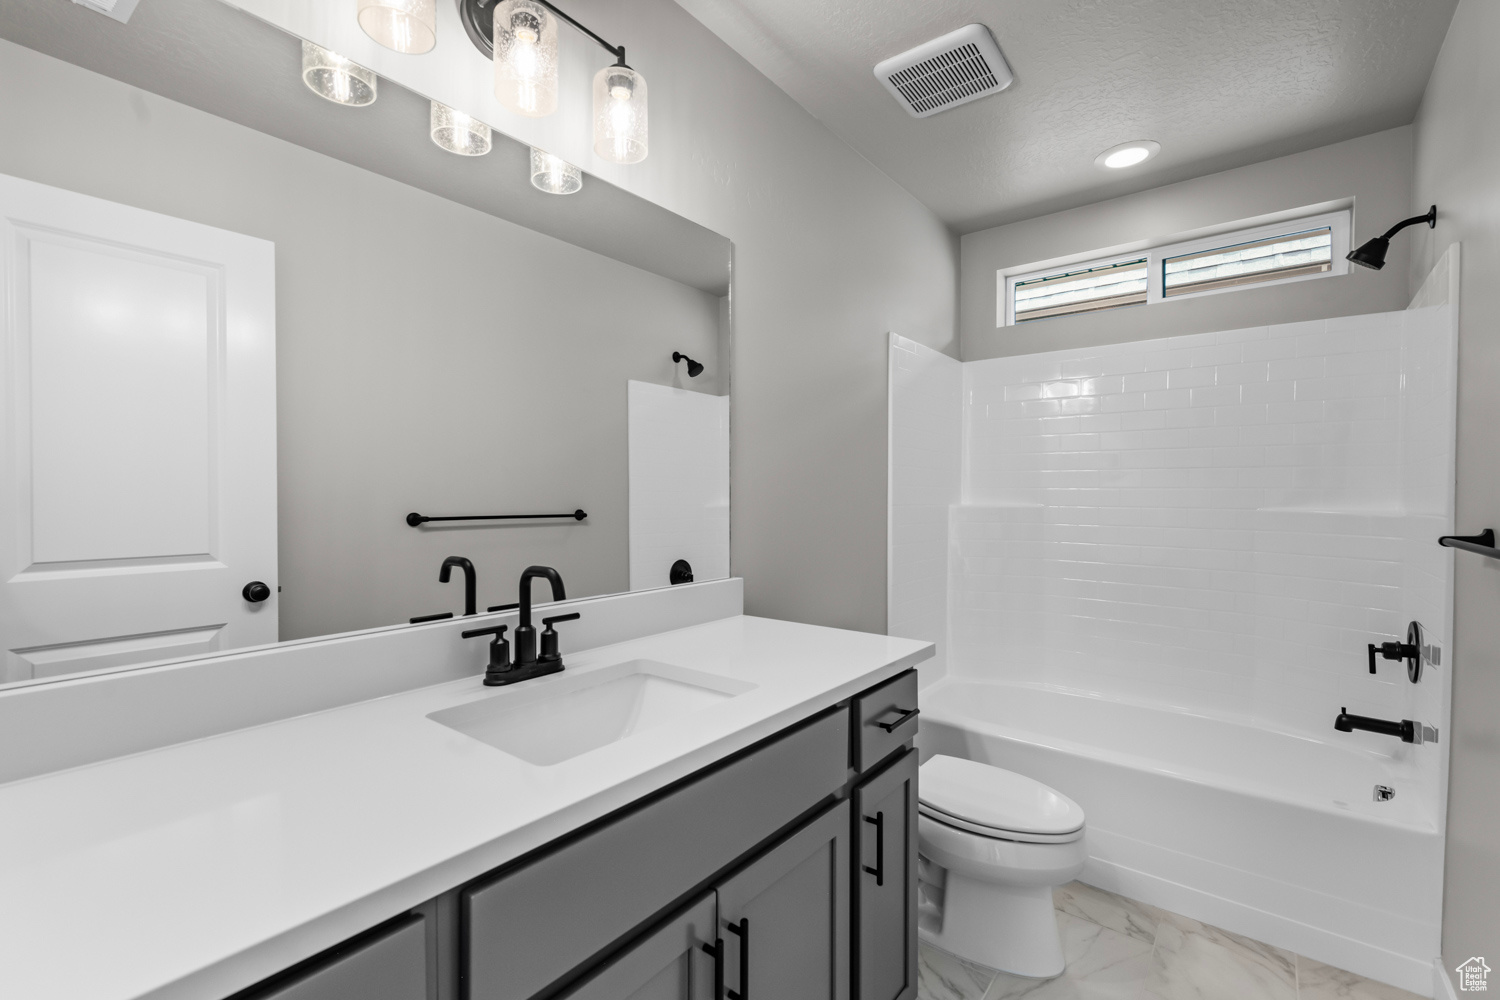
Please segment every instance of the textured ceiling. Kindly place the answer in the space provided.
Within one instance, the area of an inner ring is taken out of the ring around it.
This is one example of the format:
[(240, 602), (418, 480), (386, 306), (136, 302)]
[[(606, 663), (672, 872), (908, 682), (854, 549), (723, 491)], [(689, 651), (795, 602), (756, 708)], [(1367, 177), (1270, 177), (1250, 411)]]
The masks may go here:
[[(916, 196), (958, 232), (968, 232), (1411, 123), (1457, 0), (927, 0), (677, 0), (682, 5), (853, 147)], [(885, 91), (871, 72), (877, 61), (973, 21), (988, 24), (1017, 77), (1008, 90), (926, 119), (911, 119)], [(1092, 163), (1099, 151), (1140, 137), (1158, 140), (1163, 153), (1140, 168), (1107, 174)]]

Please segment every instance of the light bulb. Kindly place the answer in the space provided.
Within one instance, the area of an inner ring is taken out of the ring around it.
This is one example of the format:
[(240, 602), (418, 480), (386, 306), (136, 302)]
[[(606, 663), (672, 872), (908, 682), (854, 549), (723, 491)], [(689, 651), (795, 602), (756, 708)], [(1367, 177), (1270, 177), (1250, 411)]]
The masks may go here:
[(348, 106), (365, 106), (373, 103), (377, 96), (376, 73), (304, 39), (302, 43), (302, 79), (313, 92), (330, 101)]
[(461, 155), (470, 156), (484, 155), (490, 151), (492, 142), (491, 127), (464, 113), (432, 100), (430, 107), (430, 135), (434, 143), (445, 150)]
[(639, 162), (646, 157), (648, 150), (647, 87), (643, 76), (627, 66), (616, 65), (602, 68), (595, 77), (593, 106), (594, 116), (594, 149), (597, 155), (618, 163), (627, 164)]
[(435, 0), (359, 0), (358, 21), (365, 33), (384, 47), (406, 54), (423, 54), (433, 49), (436, 39), (436, 17)]
[(582, 174), (579, 168), (543, 150), (533, 147), (530, 152), (531, 164), (531, 181), (534, 187), (547, 193), (564, 195), (574, 193), (582, 188)]
[(504, 0), (496, 6), (493, 17), (494, 32), (493, 41), (496, 98), (509, 110), (528, 117), (543, 117), (553, 112), (557, 104), (558, 74), (557, 21), (545, 8), (531, 0)]

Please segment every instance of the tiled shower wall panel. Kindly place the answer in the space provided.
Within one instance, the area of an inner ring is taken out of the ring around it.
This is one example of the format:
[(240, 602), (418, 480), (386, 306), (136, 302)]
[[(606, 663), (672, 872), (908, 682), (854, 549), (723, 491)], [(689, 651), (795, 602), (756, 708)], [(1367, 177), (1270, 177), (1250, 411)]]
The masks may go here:
[(629, 505), (630, 583), (632, 591), (669, 586), (670, 568), (677, 559), (687, 559), (698, 582), (728, 578), (729, 569), (729, 398), (633, 380), (628, 382)]
[(1241, 718), (1325, 737), (1338, 710), (1395, 718), (1439, 713), (1438, 684), (1411, 686), (1395, 662), (1370, 679), (1365, 667), (1365, 643), (1403, 636), (1408, 618), (1420, 617), (1439, 641), (1447, 641), (1449, 553), (1434, 544), (1452, 521), (1453, 316), (1447, 306), (975, 362), (964, 365), (965, 466), (962, 503), (953, 513), (952, 670), (1043, 683)]
[(957, 360), (907, 339), (892, 334), (890, 361), (890, 501), (888, 589), (888, 635), (937, 642), (937, 656), (921, 666), (923, 683), (929, 683), (944, 673), (948, 641), (949, 573), (948, 512), (959, 500), (962, 448), (961, 392), (963, 368)]

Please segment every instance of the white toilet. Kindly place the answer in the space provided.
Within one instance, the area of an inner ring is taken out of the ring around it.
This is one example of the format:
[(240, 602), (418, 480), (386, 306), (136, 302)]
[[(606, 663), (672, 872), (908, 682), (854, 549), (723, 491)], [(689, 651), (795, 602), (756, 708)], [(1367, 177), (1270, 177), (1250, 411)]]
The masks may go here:
[(1051, 889), (1075, 878), (1085, 865), (1084, 811), (1070, 799), (1042, 783), (1013, 772), (966, 759), (936, 754), (921, 766), (919, 784), (919, 930), (922, 940), (961, 958), (1020, 976), (1047, 978), (1060, 974), (1065, 967)]

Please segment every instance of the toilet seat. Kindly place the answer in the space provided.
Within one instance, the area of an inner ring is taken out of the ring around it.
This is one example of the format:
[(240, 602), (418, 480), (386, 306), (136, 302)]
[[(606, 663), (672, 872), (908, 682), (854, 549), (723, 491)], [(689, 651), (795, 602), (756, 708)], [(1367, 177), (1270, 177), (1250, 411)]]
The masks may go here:
[(1075, 802), (1044, 784), (1019, 774), (979, 762), (937, 754), (922, 765), (919, 784), (919, 813), (942, 825), (982, 837), (1026, 843), (1072, 843), (1084, 835), (1084, 812)]

